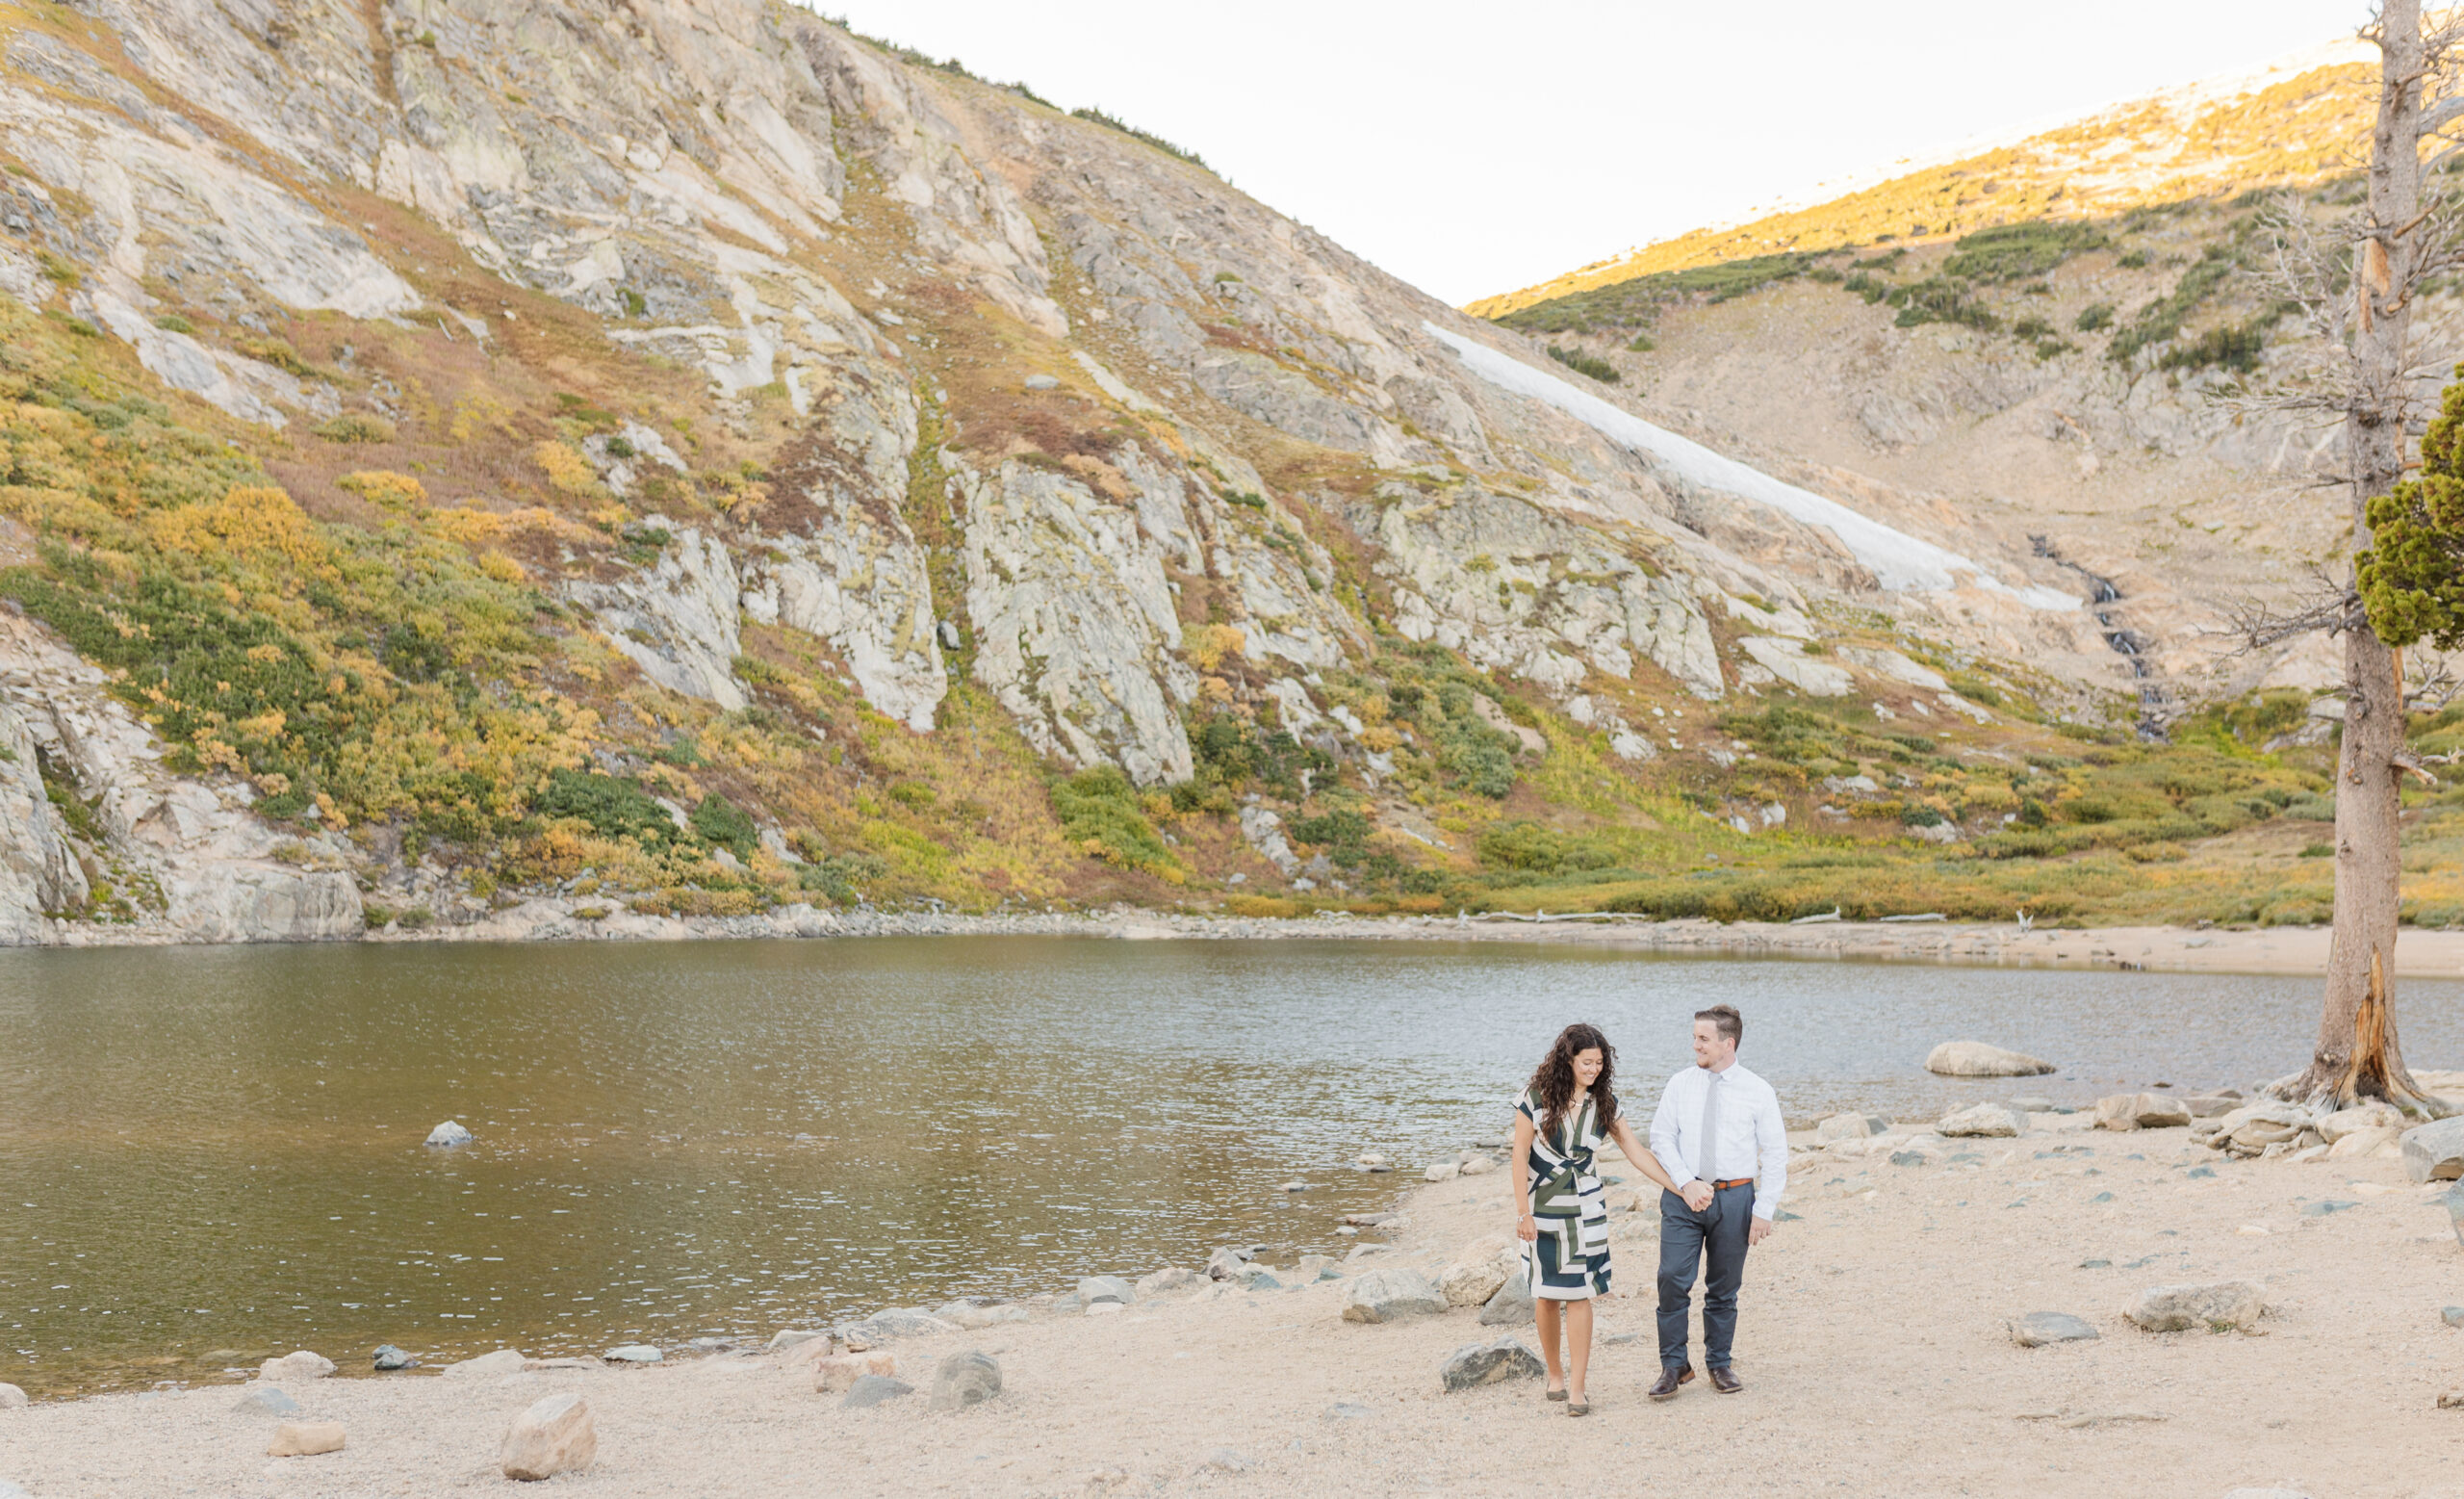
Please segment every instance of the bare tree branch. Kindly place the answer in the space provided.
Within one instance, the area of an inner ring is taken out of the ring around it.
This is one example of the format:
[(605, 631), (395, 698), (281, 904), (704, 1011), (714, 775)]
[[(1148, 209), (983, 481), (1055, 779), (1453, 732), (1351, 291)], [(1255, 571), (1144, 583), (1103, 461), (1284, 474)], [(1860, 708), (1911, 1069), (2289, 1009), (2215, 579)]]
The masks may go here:
[(2270, 602), (2247, 598), (2236, 604), (2228, 613), (2229, 628), (2226, 632), (2240, 642), (2227, 656), (2242, 657), (2303, 635), (2323, 632), (2332, 635), (2362, 623), (2361, 606), (2357, 592), (2322, 572), (2314, 576), (2317, 586), (2298, 607), (2288, 611)]

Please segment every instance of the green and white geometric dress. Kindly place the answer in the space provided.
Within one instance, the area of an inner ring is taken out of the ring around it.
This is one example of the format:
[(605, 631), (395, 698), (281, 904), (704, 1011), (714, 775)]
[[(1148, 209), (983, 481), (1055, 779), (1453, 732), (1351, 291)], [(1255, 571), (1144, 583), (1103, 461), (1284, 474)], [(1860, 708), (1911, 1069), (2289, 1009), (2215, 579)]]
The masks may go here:
[(1606, 1294), (1611, 1283), (1604, 1186), (1597, 1175), (1593, 1156), (1604, 1138), (1597, 1131), (1597, 1109), (1587, 1092), (1572, 1103), (1555, 1131), (1542, 1130), (1545, 1106), (1535, 1092), (1528, 1091), (1516, 1101), (1517, 1112), (1532, 1122), (1534, 1136), (1528, 1162), (1533, 1186), (1527, 1207), (1537, 1222), (1538, 1237), (1527, 1250), (1533, 1296), (1559, 1301), (1584, 1300)]

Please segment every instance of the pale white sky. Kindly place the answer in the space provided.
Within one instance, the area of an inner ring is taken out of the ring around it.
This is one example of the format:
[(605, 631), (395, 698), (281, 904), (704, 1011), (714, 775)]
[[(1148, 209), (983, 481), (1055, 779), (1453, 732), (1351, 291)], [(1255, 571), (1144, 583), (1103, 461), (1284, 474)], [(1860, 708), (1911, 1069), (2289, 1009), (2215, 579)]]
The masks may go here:
[(815, 0), (814, 9), (998, 81), (1021, 80), (1065, 109), (1092, 104), (1197, 152), (1242, 189), (1451, 303), (1508, 290), (1705, 223), (1735, 220), (1778, 199), (1818, 200), (1820, 183), (1872, 175), (1897, 160), (2220, 74), (2246, 71), (2346, 36), (2369, 14), (2365, 0), (2074, 0), (2020, 8), (1959, 0), (1769, 0), (1705, 5), (1653, 0), (1254, 0), (1235, 6), (1186, 0)]

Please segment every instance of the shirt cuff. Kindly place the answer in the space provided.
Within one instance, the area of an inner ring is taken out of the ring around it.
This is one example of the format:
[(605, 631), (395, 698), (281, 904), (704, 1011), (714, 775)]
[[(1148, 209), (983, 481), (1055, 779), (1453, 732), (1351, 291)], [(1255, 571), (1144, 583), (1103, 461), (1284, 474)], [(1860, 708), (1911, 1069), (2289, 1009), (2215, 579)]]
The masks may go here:
[(1776, 1199), (1767, 1202), (1758, 1199), (1753, 1210), (1753, 1216), (1766, 1222), (1773, 1221), (1777, 1206)]

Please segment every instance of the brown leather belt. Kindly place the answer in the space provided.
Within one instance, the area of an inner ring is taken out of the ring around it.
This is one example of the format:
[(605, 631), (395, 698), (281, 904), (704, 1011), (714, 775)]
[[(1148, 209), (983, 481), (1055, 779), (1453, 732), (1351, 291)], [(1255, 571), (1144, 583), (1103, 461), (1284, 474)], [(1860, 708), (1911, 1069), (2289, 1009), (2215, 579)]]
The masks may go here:
[(1724, 1190), (1739, 1186), (1752, 1185), (1757, 1178), (1731, 1178), (1724, 1180), (1714, 1180), (1711, 1184), (1715, 1190)]

